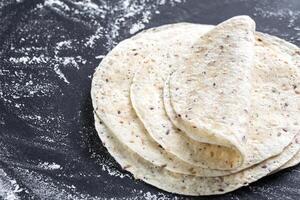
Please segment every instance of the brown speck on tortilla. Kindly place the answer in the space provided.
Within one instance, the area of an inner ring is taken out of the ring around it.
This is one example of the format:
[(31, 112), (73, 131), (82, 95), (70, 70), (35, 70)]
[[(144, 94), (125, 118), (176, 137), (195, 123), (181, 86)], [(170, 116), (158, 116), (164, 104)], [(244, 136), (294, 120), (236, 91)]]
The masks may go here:
[(245, 135), (242, 137), (242, 141), (246, 141), (246, 137)]
[(166, 135), (169, 135), (170, 131), (169, 128), (166, 132)]
[(277, 135), (279, 138), (281, 136), (281, 132), (278, 132)]
[(161, 168), (164, 168), (168, 165), (166, 164), (162, 165), (161, 164)]

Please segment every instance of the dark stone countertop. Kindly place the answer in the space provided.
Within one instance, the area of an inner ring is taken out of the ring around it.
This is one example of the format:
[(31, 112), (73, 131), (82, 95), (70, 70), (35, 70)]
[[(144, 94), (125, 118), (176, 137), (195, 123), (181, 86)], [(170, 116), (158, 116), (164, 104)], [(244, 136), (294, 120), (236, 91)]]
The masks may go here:
[[(103, 199), (107, 198), (150, 199), (185, 199), (190, 197), (173, 195), (159, 190), (140, 181), (135, 181), (130, 174), (124, 172), (108, 153), (97, 136), (94, 125), (90, 93), (91, 76), (104, 55), (120, 41), (143, 29), (175, 22), (191, 22), (209, 24), (216, 24), (235, 15), (246, 14), (254, 18), (257, 23), (257, 30), (281, 37), (299, 46), (300, 42), (300, 0), (294, 0), (145, 0), (75, 0), (1, 0), (0, 6), (0, 197), (15, 199)], [(300, 178), (299, 167), (295, 167), (267, 177), (246, 187), (225, 195), (210, 197), (198, 197), (202, 199), (300, 199)]]

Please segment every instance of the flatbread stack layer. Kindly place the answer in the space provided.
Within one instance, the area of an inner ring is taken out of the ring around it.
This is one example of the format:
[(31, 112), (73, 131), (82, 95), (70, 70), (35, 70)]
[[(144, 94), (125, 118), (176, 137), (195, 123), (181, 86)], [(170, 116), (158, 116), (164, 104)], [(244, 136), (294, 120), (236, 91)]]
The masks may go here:
[(102, 60), (93, 77), (91, 93), (94, 108), (95, 126), (100, 138), (110, 153), (123, 168), (132, 173), (134, 177), (169, 192), (187, 195), (210, 195), (221, 194), (232, 191), (282, 169), (296, 165), (300, 162), (300, 101), (300, 51), (298, 47), (279, 38), (255, 31), (255, 23), (249, 16), (237, 16), (223, 22), (216, 26), (186, 23), (171, 24), (147, 30), (121, 42)]

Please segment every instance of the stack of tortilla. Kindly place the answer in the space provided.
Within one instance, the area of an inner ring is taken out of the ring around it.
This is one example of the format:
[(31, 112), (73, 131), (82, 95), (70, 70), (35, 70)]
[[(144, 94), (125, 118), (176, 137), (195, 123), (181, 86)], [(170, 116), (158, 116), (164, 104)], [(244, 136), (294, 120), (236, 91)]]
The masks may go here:
[(215, 26), (186, 23), (167, 25), (147, 30), (119, 43), (102, 61), (94, 74), (91, 92), (95, 116), (95, 125), (100, 138), (111, 154), (123, 168), (132, 173), (134, 177), (169, 192), (188, 195), (209, 195), (226, 193), (246, 185), (276, 171), (298, 164), (300, 160), (300, 134), (300, 51), (298, 47), (279, 38), (255, 31), (255, 23), (249, 16), (236, 16)]

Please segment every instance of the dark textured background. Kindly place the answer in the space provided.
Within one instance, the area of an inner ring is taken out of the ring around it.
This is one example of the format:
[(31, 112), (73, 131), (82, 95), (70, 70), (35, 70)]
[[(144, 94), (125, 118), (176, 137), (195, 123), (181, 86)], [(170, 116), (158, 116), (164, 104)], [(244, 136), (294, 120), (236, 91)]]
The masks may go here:
[[(235, 15), (246, 14), (254, 18), (257, 23), (258, 30), (279, 36), (299, 46), (300, 42), (300, 0), (160, 0), (155, 1), (145, 0), (136, 1), (108, 0), (75, 1), (67, 0), (0, 0), (0, 198), (15, 199), (103, 199), (107, 198), (152, 199), (183, 199), (187, 198), (166, 193), (133, 178), (121, 169), (104, 148), (94, 129), (90, 90), (91, 76), (102, 57), (118, 42), (128, 37), (144, 26), (148, 28), (165, 24), (185, 21), (199, 23), (216, 24)], [(300, 167), (295, 167), (263, 179), (246, 187), (225, 195), (201, 199), (300, 199)]]

